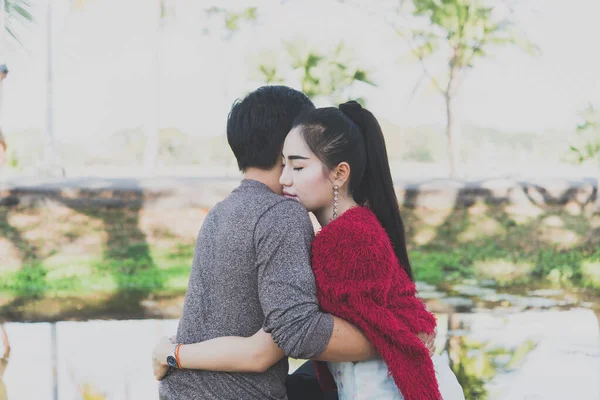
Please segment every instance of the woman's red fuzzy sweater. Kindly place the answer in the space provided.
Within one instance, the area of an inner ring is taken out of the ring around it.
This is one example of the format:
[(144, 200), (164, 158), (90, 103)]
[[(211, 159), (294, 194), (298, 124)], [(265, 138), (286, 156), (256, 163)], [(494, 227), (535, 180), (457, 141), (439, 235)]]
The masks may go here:
[[(416, 287), (399, 263), (387, 233), (371, 210), (365, 207), (356, 207), (347, 211), (323, 228), (315, 237), (312, 249), (312, 260), (320, 305), (324, 311), (337, 316), (357, 326), (377, 349), (389, 368), (390, 374), (406, 400), (437, 400), (441, 398), (431, 357), (424, 345), (416, 335), (421, 332), (433, 333), (436, 323), (434, 315), (427, 311), (423, 302), (415, 297)], [(317, 362), (317, 371), (321, 385), (325, 391), (337, 390), (335, 384), (325, 362)]]

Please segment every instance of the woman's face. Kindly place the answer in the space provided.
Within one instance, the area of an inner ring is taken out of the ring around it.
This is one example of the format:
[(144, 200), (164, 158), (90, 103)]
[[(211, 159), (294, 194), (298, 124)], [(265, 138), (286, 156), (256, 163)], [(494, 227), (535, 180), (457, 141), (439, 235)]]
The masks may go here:
[(283, 193), (285, 197), (293, 199), (300, 202), (308, 211), (314, 212), (331, 205), (333, 202), (333, 184), (328, 177), (329, 173), (327, 168), (312, 152), (301, 136), (299, 126), (290, 131), (284, 143), (283, 152), (283, 157), (284, 167), (280, 179), (280, 183), (283, 187)]

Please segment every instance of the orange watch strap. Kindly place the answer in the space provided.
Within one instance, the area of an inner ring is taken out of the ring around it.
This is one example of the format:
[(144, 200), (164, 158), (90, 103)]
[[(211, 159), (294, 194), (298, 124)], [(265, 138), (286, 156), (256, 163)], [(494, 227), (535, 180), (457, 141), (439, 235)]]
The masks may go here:
[(181, 368), (181, 366), (179, 354), (180, 348), (183, 345), (179, 343), (175, 351), (175, 356), (178, 368), (182, 369)]

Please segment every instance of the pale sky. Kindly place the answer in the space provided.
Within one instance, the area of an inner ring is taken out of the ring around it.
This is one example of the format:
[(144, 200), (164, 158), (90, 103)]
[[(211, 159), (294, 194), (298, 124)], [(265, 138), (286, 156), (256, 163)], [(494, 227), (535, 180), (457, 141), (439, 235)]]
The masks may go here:
[[(404, 126), (443, 124), (445, 117), (442, 98), (425, 84), (409, 104), (409, 96), (421, 73), (419, 65), (407, 59), (408, 50), (386, 25), (356, 9), (326, 0), (286, 1), (221, 1), (175, 0), (177, 16), (169, 21), (158, 35), (156, 2), (147, 0), (88, 0), (84, 9), (72, 10), (68, 0), (54, 0), (53, 14), (54, 96), (55, 135), (61, 140), (87, 141), (122, 130), (146, 126), (175, 127), (190, 135), (212, 135), (224, 132), (225, 117), (233, 100), (261, 83), (252, 80), (256, 61), (264, 51), (281, 52), (281, 41), (302, 38), (313, 47), (325, 50), (343, 40), (354, 52), (358, 64), (369, 70), (378, 87), (356, 92), (365, 94), (370, 108), (376, 115)], [(460, 122), (505, 131), (525, 131), (542, 132), (547, 129), (571, 130), (578, 120), (578, 113), (590, 100), (600, 104), (600, 51), (596, 42), (600, 35), (600, 3), (596, 0), (571, 0), (568, 7), (561, 0), (529, 0), (526, 7), (517, 9), (517, 19), (527, 34), (541, 49), (542, 54), (533, 58), (516, 49), (497, 51), (493, 59), (484, 60), (472, 70), (465, 82), (458, 101)], [(5, 83), (3, 107), (3, 129), (8, 132), (44, 129), (46, 110), (46, 21), (44, 1), (39, 0), (36, 11), (38, 22), (24, 38), (27, 50), (5, 43), (2, 55), (11, 71)], [(246, 26), (229, 41), (220, 40), (218, 27), (212, 26), (214, 34), (206, 37), (202, 32), (207, 23), (202, 10), (214, 3), (223, 6), (259, 5), (260, 24)]]

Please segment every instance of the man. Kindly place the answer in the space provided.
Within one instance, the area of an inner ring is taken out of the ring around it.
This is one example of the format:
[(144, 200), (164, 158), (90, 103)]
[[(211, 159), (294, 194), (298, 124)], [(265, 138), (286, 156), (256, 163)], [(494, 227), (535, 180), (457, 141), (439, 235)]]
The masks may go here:
[[(270, 333), (277, 344), (289, 356), (308, 359), (318, 356), (322, 360), (343, 361), (360, 361), (378, 357), (375, 349), (357, 328), (339, 318), (319, 312), (314, 279), (310, 264), (310, 248), (314, 233), (307, 212), (299, 203), (281, 196), (282, 190), (279, 181), (281, 170), (281, 153), (284, 141), (296, 117), (315, 108), (304, 94), (285, 86), (266, 86), (256, 90), (234, 105), (228, 118), (227, 131), (228, 141), (245, 179), (228, 197), (214, 207), (206, 217), (198, 237), (190, 279), (176, 338), (177, 343), (189, 344), (224, 336), (251, 336), (261, 328)], [(161, 399), (285, 399), (288, 363), (286, 357), (262, 373), (230, 373), (173, 368), (161, 383), (159, 390)], [(290, 393), (290, 397), (303, 398), (296, 393)]]

